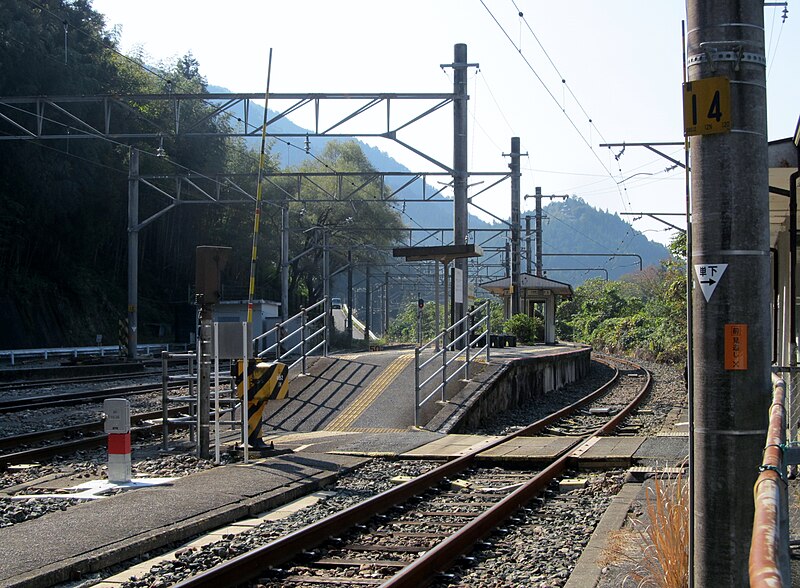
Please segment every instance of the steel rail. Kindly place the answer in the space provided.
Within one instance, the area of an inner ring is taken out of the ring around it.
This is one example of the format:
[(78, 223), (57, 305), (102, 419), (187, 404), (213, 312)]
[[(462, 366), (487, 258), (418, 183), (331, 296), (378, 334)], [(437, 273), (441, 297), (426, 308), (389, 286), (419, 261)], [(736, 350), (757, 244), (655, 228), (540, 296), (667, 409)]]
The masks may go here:
[[(103, 433), (97, 435), (51, 445), (0, 455), (0, 471), (6, 470), (8, 466), (13, 464), (28, 463), (63, 455), (79, 450), (101, 447), (107, 443), (108, 435)], [(30, 443), (37, 440), (41, 441), (51, 439), (60, 433), (65, 434), (82, 430), (93, 431), (97, 429), (102, 429), (102, 421), (95, 422), (42, 432), (32, 433), (0, 439), (0, 445), (6, 447), (15, 440), (19, 443)], [(161, 423), (138, 426), (130, 428), (132, 439), (138, 439), (147, 432), (161, 430)], [(151, 413), (132, 415), (132, 421), (139, 422), (157, 418), (161, 418), (161, 411)], [(185, 406), (170, 409), (170, 415), (175, 416), (186, 410)], [(170, 422), (170, 426), (177, 426)]]
[(551, 464), (529, 481), (447, 538), (441, 543), (427, 551), (386, 582), (380, 585), (384, 588), (416, 588), (429, 585), (435, 580), (437, 574), (446, 570), (461, 556), (473, 549), (475, 543), (488, 535), (517, 510), (529, 502), (555, 478), (563, 473), (582, 446), (592, 442), (593, 438), (609, 434), (632, 412), (648, 392), (652, 381), (649, 371), (643, 370), (647, 375), (646, 382), (637, 396), (621, 411), (592, 434), (582, 437)]
[[(174, 588), (208, 588), (237, 585), (263, 574), (266, 568), (280, 565), (296, 558), (297, 554), (316, 547), (346, 529), (365, 522), (399, 504), (419, 495), (444, 480), (472, 466), (478, 455), (532, 430), (528, 427), (493, 441), (405, 483), (332, 515), (316, 523), (177, 583)], [(460, 555), (469, 551), (480, 537), (484, 536), (522, 505), (529, 501), (553, 478), (565, 470), (575, 451), (592, 436), (608, 434), (634, 409), (648, 391), (651, 381), (650, 373), (641, 368), (647, 375), (647, 380), (636, 398), (605, 425), (597, 429), (594, 434), (575, 439), (558, 457), (556, 461), (534, 478), (455, 534), (429, 551), (386, 582), (382, 586), (424, 586), (435, 580), (435, 572), (445, 569)], [(588, 396), (594, 398), (606, 392), (609, 386), (618, 379), (619, 373), (616, 369), (613, 378)]]
[[(142, 394), (162, 391), (162, 384), (146, 384), (93, 391), (88, 391), (33, 397), (16, 398), (12, 400), (0, 401), (0, 413), (7, 413), (25, 410), (79, 404), (83, 402), (93, 402), (115, 397)], [(180, 388), (182, 384), (171, 384), (170, 389)]]

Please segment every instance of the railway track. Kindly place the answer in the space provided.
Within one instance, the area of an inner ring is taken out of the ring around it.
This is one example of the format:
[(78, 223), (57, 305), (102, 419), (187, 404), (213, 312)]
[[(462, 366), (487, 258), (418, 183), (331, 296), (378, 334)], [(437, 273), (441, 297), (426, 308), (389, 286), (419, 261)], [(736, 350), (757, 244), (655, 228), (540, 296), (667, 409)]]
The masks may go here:
[[(38, 396), (0, 400), (0, 414), (54, 407), (68, 406), (90, 402), (101, 402), (108, 398), (121, 397), (158, 392), (162, 390), (162, 383), (156, 384), (144, 384), (116, 387), (102, 390), (71, 392)], [(169, 389), (178, 389), (186, 385), (181, 383), (173, 383), (168, 386)]]
[[(529, 504), (565, 471), (582, 449), (596, 442), (597, 437), (610, 435), (625, 421), (647, 393), (651, 382), (650, 374), (638, 366), (626, 364), (608, 383), (579, 401), (541, 420), (387, 491), (179, 583), (180, 588), (240, 585), (254, 579), (265, 586), (334, 586), (377, 585), (389, 587), (415, 587), (428, 585), (523, 508)], [(479, 454), (516, 437), (559, 432), (575, 439), (560, 456), (540, 470), (511, 472), (488, 468), (478, 462)], [(569, 431), (566, 422), (575, 423)]]
[[(77, 425), (0, 438), (0, 452), (26, 447), (26, 449), (0, 454), (0, 471), (6, 470), (9, 465), (36, 462), (58, 456), (64, 456), (79, 450), (92, 449), (106, 446), (109, 436), (103, 432), (103, 420), (98, 420)], [(162, 431), (161, 423), (153, 424), (145, 423), (151, 420), (159, 419), (163, 416), (161, 411), (136, 414), (131, 417), (131, 434), (133, 439), (154, 431)], [(188, 407), (174, 407), (169, 410), (170, 417), (188, 413)], [(42, 445), (51, 441), (51, 444)], [(41, 445), (37, 447), (31, 445)]]

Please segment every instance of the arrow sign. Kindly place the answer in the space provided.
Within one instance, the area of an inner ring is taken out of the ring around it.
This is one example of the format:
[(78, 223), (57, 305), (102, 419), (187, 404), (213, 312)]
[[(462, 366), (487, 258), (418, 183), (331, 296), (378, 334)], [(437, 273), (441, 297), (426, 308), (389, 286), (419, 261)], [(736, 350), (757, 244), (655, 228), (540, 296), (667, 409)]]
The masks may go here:
[(727, 268), (728, 264), (719, 263), (715, 264), (694, 264), (697, 280), (707, 303), (709, 302), (720, 280)]

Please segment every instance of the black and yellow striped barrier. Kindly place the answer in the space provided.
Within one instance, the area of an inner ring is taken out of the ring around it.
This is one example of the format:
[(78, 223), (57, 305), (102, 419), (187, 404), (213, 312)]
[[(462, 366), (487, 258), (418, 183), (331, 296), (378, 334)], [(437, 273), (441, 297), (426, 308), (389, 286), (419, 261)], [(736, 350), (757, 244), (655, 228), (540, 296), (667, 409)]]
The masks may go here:
[[(260, 442), (261, 419), (268, 400), (275, 400), (285, 398), (288, 392), (287, 365), (279, 362), (266, 362), (252, 358), (248, 362), (248, 440), (252, 446), (257, 438)], [(243, 360), (237, 360), (234, 367), (234, 376), (237, 394), (239, 398), (243, 398)]]

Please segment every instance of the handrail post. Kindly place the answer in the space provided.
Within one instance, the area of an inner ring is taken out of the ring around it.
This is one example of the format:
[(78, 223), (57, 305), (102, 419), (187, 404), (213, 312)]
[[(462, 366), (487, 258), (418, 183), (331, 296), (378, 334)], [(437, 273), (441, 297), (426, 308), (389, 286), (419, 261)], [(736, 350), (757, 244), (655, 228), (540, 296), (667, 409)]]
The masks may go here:
[(169, 353), (165, 351), (162, 351), (161, 360), (162, 358), (162, 449), (166, 451), (168, 447), (169, 430), (168, 415), (168, 361)]
[(470, 359), (470, 351), (472, 339), (473, 325), (472, 327), (473, 320), (473, 316), (471, 313), (467, 315), (468, 317), (466, 328), (465, 364), (465, 379), (469, 380), (471, 372)]
[(329, 351), (329, 337), (331, 332), (330, 325), (332, 322), (332, 311), (330, 303), (330, 296), (326, 295), (324, 299), (323, 311), (324, 315), (323, 334), (323, 356), (327, 358)]
[(307, 322), (306, 309), (301, 306), (301, 329), (300, 333), (301, 337), (301, 349), (302, 369), (302, 373), (305, 374), (306, 372), (306, 320)]
[(445, 391), (447, 383), (447, 353), (446, 334), (446, 330), (443, 330), (442, 333), (444, 343), (442, 349), (442, 387), (441, 398), (443, 402), (445, 399)]
[(486, 329), (485, 333), (486, 359), (488, 365), (490, 358), (490, 337), (491, 333), (490, 324), (490, 305), (487, 301), (486, 306)]
[(419, 424), (420, 382), (419, 372), (420, 354), (420, 350), (418, 346), (415, 349), (415, 410), (414, 425), (416, 428)]
[(276, 325), (277, 329), (276, 330), (276, 348), (275, 353), (276, 361), (281, 361), (281, 347), (282, 339), (281, 332), (283, 329), (283, 323), (279, 321)]

